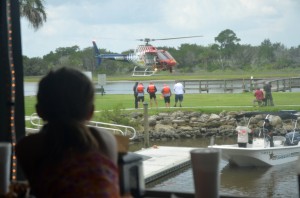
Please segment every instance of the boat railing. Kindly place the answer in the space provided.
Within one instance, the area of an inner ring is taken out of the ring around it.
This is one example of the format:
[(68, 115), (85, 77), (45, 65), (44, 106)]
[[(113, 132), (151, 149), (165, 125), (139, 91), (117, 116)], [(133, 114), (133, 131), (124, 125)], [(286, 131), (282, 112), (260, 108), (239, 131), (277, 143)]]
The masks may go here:
[(298, 119), (297, 118), (294, 122), (294, 128), (293, 133), (292, 142), (294, 142), (295, 132), (296, 132), (297, 124)]
[[(130, 141), (136, 137), (136, 129), (130, 126), (115, 124), (102, 122), (94, 121), (89, 121), (87, 126), (92, 126), (97, 128), (104, 129), (110, 131), (115, 134), (117, 134), (117, 133), (124, 136), (129, 136)], [(30, 117), (30, 123), (35, 127), (37, 127), (34, 129), (39, 129), (43, 126), (42, 121), (42, 119), (36, 114), (38, 113), (33, 113)]]

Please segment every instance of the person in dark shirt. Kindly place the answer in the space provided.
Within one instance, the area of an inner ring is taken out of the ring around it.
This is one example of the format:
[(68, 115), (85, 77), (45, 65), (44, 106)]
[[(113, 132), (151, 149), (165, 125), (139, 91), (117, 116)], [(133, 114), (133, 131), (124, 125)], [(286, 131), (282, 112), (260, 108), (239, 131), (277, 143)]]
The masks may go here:
[(273, 136), (273, 127), (270, 123), (269, 119), (265, 119), (264, 125), (263, 128), (266, 129), (266, 136), (270, 143), (270, 147), (274, 147)]
[(139, 82), (136, 82), (133, 88), (134, 95), (135, 101), (135, 109), (139, 108), (138, 107), (138, 97), (137, 99), (138, 95), (137, 89), (138, 83)]
[(272, 87), (271, 82), (267, 82), (269, 83), (265, 83), (263, 88), (265, 92), (265, 106), (274, 106), (272, 95), (271, 90)]

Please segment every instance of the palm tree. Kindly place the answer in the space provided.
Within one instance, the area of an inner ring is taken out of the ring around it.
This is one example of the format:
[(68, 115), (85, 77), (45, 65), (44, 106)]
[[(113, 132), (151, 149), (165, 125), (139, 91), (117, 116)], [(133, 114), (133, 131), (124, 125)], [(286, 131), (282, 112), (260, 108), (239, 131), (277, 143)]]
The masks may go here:
[(39, 29), (47, 19), (45, 9), (43, 4), (44, 0), (19, 0), (20, 8), (20, 13), (21, 17), (23, 17), (27, 18), (27, 19), (35, 30)]

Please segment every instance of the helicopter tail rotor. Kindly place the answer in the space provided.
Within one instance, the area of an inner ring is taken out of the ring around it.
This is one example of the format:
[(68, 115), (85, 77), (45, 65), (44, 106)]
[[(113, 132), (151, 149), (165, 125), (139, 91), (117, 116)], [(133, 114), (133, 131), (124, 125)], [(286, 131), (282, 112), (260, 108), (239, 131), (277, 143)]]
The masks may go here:
[(100, 52), (98, 47), (97, 46), (95, 41), (92, 41), (94, 50), (95, 52), (95, 56), (97, 59), (97, 65), (99, 66), (101, 64), (102, 60)]

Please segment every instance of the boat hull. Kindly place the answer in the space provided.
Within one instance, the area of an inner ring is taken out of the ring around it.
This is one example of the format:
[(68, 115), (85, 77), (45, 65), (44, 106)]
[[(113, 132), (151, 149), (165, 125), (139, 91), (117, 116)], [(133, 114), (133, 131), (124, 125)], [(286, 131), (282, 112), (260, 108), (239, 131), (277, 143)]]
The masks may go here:
[(234, 145), (213, 145), (208, 147), (212, 148), (216, 148), (221, 150), (222, 154), (222, 159), (228, 161), (230, 165), (235, 166), (245, 167), (254, 166), (271, 166), (278, 165), (291, 162), (296, 161), (300, 155), (300, 145), (292, 146), (271, 147), (265, 148), (254, 148), (256, 147), (241, 148), (236, 144)]

